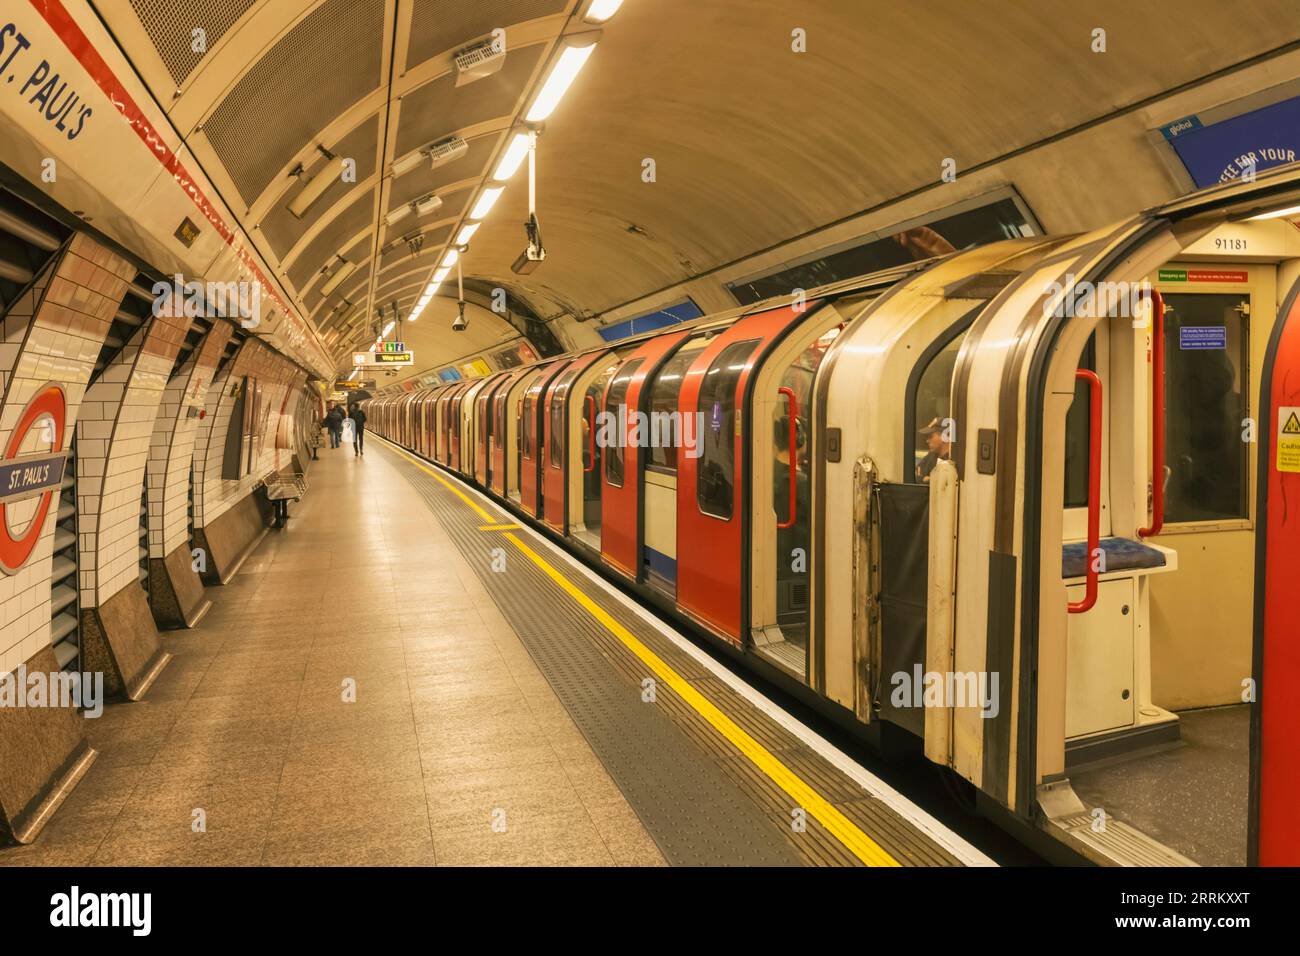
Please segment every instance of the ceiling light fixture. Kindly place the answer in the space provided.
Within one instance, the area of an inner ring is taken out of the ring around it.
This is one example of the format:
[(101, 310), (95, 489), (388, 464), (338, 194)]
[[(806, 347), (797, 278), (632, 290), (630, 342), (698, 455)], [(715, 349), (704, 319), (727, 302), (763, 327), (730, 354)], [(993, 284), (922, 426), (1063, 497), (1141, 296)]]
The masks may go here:
[(538, 123), (548, 118), (557, 106), (587, 61), (601, 35), (600, 30), (565, 37), (565, 47), (550, 71), (525, 118), (528, 123)]
[(1264, 213), (1249, 217), (1249, 221), (1259, 221), (1290, 217), (1300, 215), (1300, 205), (1289, 207)]
[(527, 157), (531, 140), (529, 133), (517, 133), (513, 138), (502, 157), (492, 178), (498, 182), (508, 181), (517, 171), (522, 163)]
[(598, 23), (603, 23), (613, 17), (621, 7), (623, 0), (591, 0), (584, 17), (587, 22)]
[(325, 281), (320, 290), (322, 296), (329, 296), (349, 276), (356, 270), (356, 264), (345, 259), (340, 254), (336, 256), (340, 263)]
[(470, 220), (482, 220), (488, 215), (505, 187), (487, 188), (480, 196), (469, 216)]
[(289, 212), (297, 218), (301, 219), (309, 208), (322, 196), (335, 181), (334, 175), (330, 174), (331, 163), (335, 155), (317, 144), (316, 148), (328, 161), (314, 174), (309, 177), (305, 177), (305, 164), (300, 164), (290, 173), (303, 183), (303, 188), (287, 206)]
[(468, 243), (481, 226), (481, 223), (472, 223), (464, 226), (458, 234), (456, 241), (456, 245), (464, 245)]

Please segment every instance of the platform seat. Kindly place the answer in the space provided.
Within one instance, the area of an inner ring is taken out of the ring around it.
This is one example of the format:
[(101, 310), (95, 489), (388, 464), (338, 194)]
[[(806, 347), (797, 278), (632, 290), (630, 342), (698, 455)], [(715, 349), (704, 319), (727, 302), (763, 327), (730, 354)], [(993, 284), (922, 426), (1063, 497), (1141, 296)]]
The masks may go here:
[[(1165, 554), (1158, 549), (1130, 539), (1118, 537), (1101, 538), (1099, 543), (1105, 557), (1105, 574), (1127, 570), (1162, 567), (1166, 564)], [(1084, 540), (1063, 545), (1062, 566), (1062, 577), (1066, 579), (1083, 577), (1087, 570), (1087, 544)]]

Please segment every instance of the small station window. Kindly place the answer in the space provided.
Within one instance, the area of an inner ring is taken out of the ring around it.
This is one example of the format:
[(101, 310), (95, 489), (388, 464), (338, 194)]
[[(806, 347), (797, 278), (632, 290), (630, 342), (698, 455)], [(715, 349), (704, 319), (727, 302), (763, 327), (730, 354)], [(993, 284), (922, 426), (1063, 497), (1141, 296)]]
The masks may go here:
[(1243, 421), (1248, 416), (1249, 294), (1231, 294), (1168, 293), (1163, 297), (1167, 307), (1165, 319), (1166, 484), (1165, 523), (1246, 519), (1249, 515), (1248, 504), (1249, 445), (1242, 440)]
[[(616, 373), (609, 386), (605, 396), (604, 409), (607, 420), (611, 417), (617, 423), (619, 408), (624, 405), (630, 384), (644, 360), (639, 358), (624, 364)], [(605, 477), (608, 484), (614, 487), (622, 487), (624, 479), (625, 447), (626, 435), (616, 435), (611, 446), (603, 449)]]
[(697, 466), (696, 485), (697, 504), (702, 513), (729, 521), (732, 515), (734, 504), (736, 430), (736, 387), (759, 340), (750, 339), (726, 346), (707, 370), (699, 393), (698, 408), (703, 414), (703, 446)]

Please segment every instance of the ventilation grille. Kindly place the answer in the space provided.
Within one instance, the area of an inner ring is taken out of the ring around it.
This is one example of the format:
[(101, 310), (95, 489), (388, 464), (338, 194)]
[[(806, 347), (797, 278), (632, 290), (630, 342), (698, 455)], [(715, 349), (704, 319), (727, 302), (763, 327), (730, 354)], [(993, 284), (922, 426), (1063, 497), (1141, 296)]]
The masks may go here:
[[(204, 57), (254, 4), (254, 0), (189, 0), (183, 14), (174, 0), (130, 0), (132, 7), (177, 87), (181, 86)], [(205, 45), (199, 53), (194, 49), (197, 29), (204, 30)]]
[[(278, 41), (244, 76), (203, 125), (205, 133), (247, 205), (251, 205), (296, 153), (337, 117), (381, 84), (383, 0), (327, 0)], [(285, 108), (270, 111), (267, 104), (282, 104)]]
[(51, 644), (59, 667), (64, 670), (78, 670), (80, 661), (79, 596), (77, 542), (77, 516), (75, 442), (75, 436), (69, 452), (60, 492), (54, 537), (51, 579)]
[(407, 70), (430, 58), (460, 48), (477, 39), (489, 36), (495, 28), (504, 28), (533, 19), (562, 12), (568, 0), (456, 0), (415, 0), (407, 58)]
[[(486, 170), (497, 136), (483, 136), (470, 141), (468, 150), (465, 155), (433, 171), (423, 164), (418, 171), (392, 179), (387, 212), (417, 199), (431, 191), (438, 192), (453, 183), (480, 178)], [(394, 235), (390, 229), (390, 239)]]

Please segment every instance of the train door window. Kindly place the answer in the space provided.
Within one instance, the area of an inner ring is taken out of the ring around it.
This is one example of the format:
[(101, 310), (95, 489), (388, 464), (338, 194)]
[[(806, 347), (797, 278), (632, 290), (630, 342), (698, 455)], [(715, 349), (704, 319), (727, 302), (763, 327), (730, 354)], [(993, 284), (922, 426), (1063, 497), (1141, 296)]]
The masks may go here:
[(533, 461), (533, 453), (535, 429), (535, 400), (531, 390), (523, 399), (522, 408), (521, 449), (521, 458)]
[[(628, 389), (632, 380), (642, 364), (643, 359), (636, 359), (625, 364), (618, 369), (606, 392), (604, 407), (604, 411), (616, 421), (620, 420), (619, 410), (625, 403)], [(622, 487), (624, 479), (625, 449), (626, 435), (615, 435), (614, 440), (604, 452), (604, 470), (606, 482), (615, 487)], [(625, 409), (624, 418), (629, 413)]]
[(597, 413), (601, 408), (607, 387), (618, 370), (621, 359), (615, 358), (608, 362), (607, 367), (587, 386), (580, 411), (582, 418), (583, 499), (583, 520), (584, 530), (593, 536), (595, 546), (599, 548), (599, 536), (602, 516), (601, 489), (602, 458), (605, 452), (597, 424)]
[(732, 343), (725, 347), (707, 370), (698, 398), (698, 410), (703, 413), (703, 446), (697, 468), (696, 497), (700, 513), (730, 521), (734, 506), (736, 427), (736, 387), (758, 343), (757, 339)]
[(1163, 297), (1167, 308), (1165, 321), (1166, 474), (1165, 523), (1237, 520), (1248, 519), (1248, 444), (1242, 441), (1243, 422), (1248, 415), (1249, 294), (1168, 293)]
[[(801, 674), (805, 673), (809, 604), (807, 557), (809, 552), (811, 404), (816, 373), (826, 352), (841, 330), (838, 325), (828, 330), (801, 352), (783, 373), (771, 424), (773, 439), (773, 477), (772, 502), (777, 521), (774, 575), (777, 599), (777, 625), (782, 633), (784, 646), (769, 646), (788, 665)], [(794, 510), (792, 515), (790, 495), (793, 472)], [(791, 444), (792, 411), (794, 440)]]
[(964, 326), (932, 356), (918, 378), (909, 399), (913, 413), (909, 418), (913, 432), (907, 439), (912, 449), (912, 462), (905, 479), (910, 482), (926, 482), (938, 461), (949, 459), (955, 430), (950, 405), (952, 380), (957, 357), (970, 325)]
[(566, 373), (551, 390), (549, 404), (550, 426), (548, 438), (548, 454), (550, 466), (556, 469), (562, 468), (565, 445), (565, 414), (568, 394), (578, 371), (574, 369)]
[[(677, 469), (677, 445), (681, 443), (679, 407), (679, 394), (684, 376), (705, 343), (703, 337), (683, 345), (656, 374), (650, 386), (649, 415), (651, 446), (647, 450), (647, 468), (668, 473), (675, 473)], [(677, 422), (677, 435), (670, 434), (674, 429), (673, 422)]]
[[(1088, 503), (1089, 450), (1091, 422), (1090, 405), (1090, 388), (1086, 382), (1076, 380), (1074, 398), (1067, 414), (1065, 434), (1064, 495), (1065, 508), (1086, 508)], [(1078, 368), (1097, 372), (1097, 356), (1096, 333), (1088, 339), (1078, 364)]]

